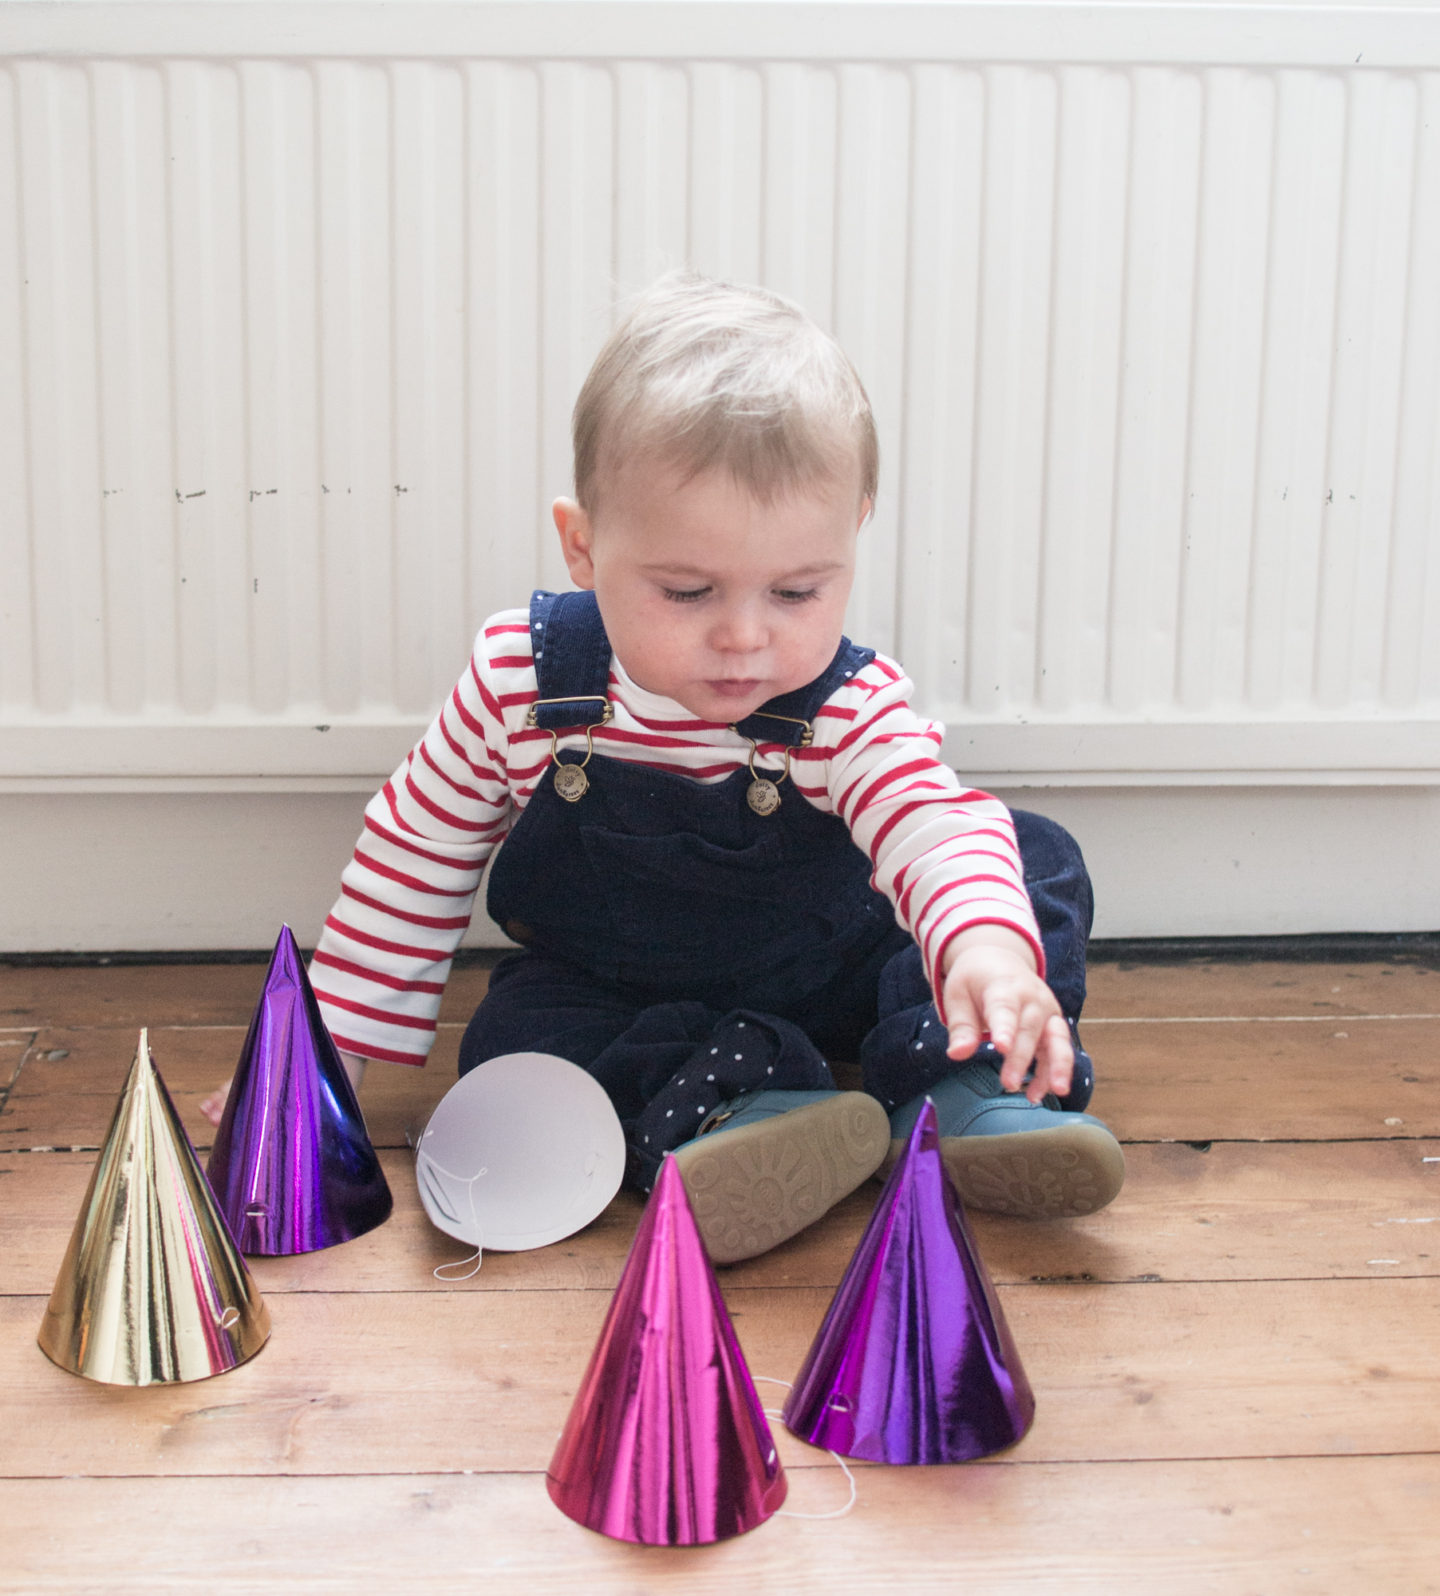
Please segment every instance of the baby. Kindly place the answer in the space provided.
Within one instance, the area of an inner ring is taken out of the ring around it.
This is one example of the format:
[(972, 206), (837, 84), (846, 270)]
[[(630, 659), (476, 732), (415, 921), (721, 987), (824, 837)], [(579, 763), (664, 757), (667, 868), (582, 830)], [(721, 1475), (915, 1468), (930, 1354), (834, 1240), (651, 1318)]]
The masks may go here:
[[(663, 279), (636, 303), (595, 361), (574, 409), (575, 487), (552, 511), (574, 592), (542, 593), (486, 622), (462, 677), (425, 736), (375, 798), (310, 971), (325, 1019), (355, 1074), (365, 1058), (421, 1064), (433, 1039), (441, 992), (486, 861), (504, 837), (489, 884), (488, 911), (521, 948), (501, 961), (460, 1045), (461, 1074), (493, 1056), (533, 1048), (586, 1068), (609, 1093), (627, 1134), (629, 1184), (648, 1191), (665, 1153), (675, 1154), (714, 1262), (761, 1254), (807, 1226), (891, 1159), (928, 1095), (937, 1106), (944, 1158), (967, 1204), (1032, 1218), (1089, 1213), (1113, 1199), (1123, 1180), (1123, 1154), (1109, 1130), (1084, 1112), (1092, 1076), (1077, 1036), (1092, 900), (1079, 849), (1059, 827), (967, 787), (936, 757), (943, 730), (915, 712), (901, 667), (841, 635), (858, 543), (877, 491), (878, 446), (867, 394), (843, 351), (798, 309), (771, 293), (680, 274)], [(837, 1091), (826, 1058), (859, 1059), (865, 1091)]]

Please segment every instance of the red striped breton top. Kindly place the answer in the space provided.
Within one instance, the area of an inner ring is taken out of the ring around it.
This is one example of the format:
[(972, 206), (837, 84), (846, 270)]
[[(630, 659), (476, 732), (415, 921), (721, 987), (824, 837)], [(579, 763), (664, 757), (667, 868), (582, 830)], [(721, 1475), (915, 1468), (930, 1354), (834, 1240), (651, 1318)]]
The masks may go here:
[[(529, 800), (550, 761), (551, 733), (524, 724), (537, 690), (527, 611), (496, 614), (480, 631), (469, 666), (425, 734), (366, 808), (364, 826), (309, 970), (324, 1018), (339, 1048), (367, 1057), (419, 1066), (433, 1043), (441, 997), (455, 949), (467, 927), (485, 862)], [(880, 655), (830, 696), (815, 718), (813, 744), (792, 755), (793, 787), (821, 811), (840, 815), (873, 863), (872, 879), (920, 947), (939, 1001), (941, 961), (948, 941), (969, 925), (998, 922), (1027, 938), (1043, 973), (1043, 953), (1022, 876), (1011, 818), (999, 799), (966, 787), (937, 756), (944, 728), (911, 709), (912, 685), (896, 663)], [(677, 702), (645, 691), (612, 658), (609, 679), (612, 719), (593, 733), (596, 754), (679, 772), (701, 782), (719, 782), (748, 761), (751, 744), (725, 725), (695, 718)], [(760, 763), (774, 771), (783, 752), (761, 743)], [(584, 731), (560, 737), (561, 750), (584, 749)]]

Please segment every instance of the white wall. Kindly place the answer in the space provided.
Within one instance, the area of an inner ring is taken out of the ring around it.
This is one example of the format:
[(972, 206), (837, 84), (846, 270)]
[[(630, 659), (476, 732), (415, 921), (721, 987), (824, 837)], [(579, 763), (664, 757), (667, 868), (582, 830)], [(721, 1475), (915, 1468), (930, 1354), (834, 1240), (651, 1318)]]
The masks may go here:
[(542, 4), (22, 3), (0, 14), (0, 948), (263, 946), (282, 916), (313, 936), (368, 791), (394, 764), (451, 682), (485, 613), (561, 576), (546, 528), (548, 499), (568, 484), (567, 410), (617, 297), (677, 261), (781, 288), (837, 330), (866, 376), (881, 424), (885, 485), (850, 618), (854, 634), (903, 658), (926, 708), (949, 723), (948, 757), (978, 779), (1071, 822), (1092, 856), (1105, 935), (1433, 928), (1440, 684), (1440, 6), (1169, 5), (557, 0)]

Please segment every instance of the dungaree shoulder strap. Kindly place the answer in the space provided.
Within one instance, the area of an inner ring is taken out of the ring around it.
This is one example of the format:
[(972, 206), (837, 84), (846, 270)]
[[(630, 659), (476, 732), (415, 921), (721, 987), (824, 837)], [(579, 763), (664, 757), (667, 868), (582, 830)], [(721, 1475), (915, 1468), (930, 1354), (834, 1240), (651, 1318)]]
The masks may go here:
[[(608, 680), (611, 649), (593, 591), (555, 593), (537, 589), (530, 602), (530, 626), (538, 688), (537, 702), (531, 713), (532, 724), (550, 731), (591, 724), (601, 719), (608, 704)], [(763, 743), (794, 747), (804, 745), (816, 713), (841, 684), (869, 665), (876, 652), (843, 638), (827, 670), (809, 684), (769, 700), (735, 727), (741, 735)]]
[(825, 672), (804, 686), (773, 698), (735, 726), (740, 734), (757, 742), (794, 747), (807, 745), (812, 724), (821, 707), (842, 684), (867, 666), (875, 658), (875, 650), (855, 645), (843, 636), (839, 648)]
[(530, 629), (538, 686), (537, 702), (530, 714), (531, 724), (547, 730), (589, 725), (608, 718), (608, 681), (611, 647), (592, 591), (558, 593), (536, 590), (530, 602)]

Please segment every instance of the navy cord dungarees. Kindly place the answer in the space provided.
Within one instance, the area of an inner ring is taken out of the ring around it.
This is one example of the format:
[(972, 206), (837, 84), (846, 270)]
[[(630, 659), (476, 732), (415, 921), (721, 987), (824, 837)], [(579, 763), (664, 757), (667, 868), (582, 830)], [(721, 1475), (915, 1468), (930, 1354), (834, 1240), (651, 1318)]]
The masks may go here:
[[(628, 1138), (627, 1183), (648, 1191), (663, 1155), (691, 1138), (714, 1108), (750, 1090), (831, 1088), (827, 1056), (861, 1059), (865, 1086), (889, 1111), (952, 1071), (918, 950), (885, 897), (870, 887), (871, 864), (840, 818), (817, 810), (789, 783), (780, 783), (780, 808), (762, 816), (746, 800), (753, 777), (743, 765), (719, 783), (596, 754), (583, 767), (589, 787), (573, 802), (556, 792), (552, 763), (494, 859), (487, 910), (523, 948), (501, 961), (461, 1043), (460, 1073), (500, 1054), (533, 1049), (565, 1057), (595, 1075), (614, 1102)], [(611, 651), (592, 592), (533, 596), (530, 617), (539, 691), (534, 724), (565, 733), (600, 723), (606, 712)], [(1068, 1018), (1077, 1020), (1084, 997), (1084, 954), (1091, 913), (1090, 885), (1076, 844), (1052, 821), (1015, 814), (1026, 880), (1040, 922), (1052, 985)], [(832, 663), (815, 682), (767, 703), (737, 729), (764, 744), (795, 746), (826, 700), (874, 656), (844, 639)], [(779, 776), (772, 751), (761, 775)], [(563, 763), (578, 765), (585, 755), (565, 752)]]

